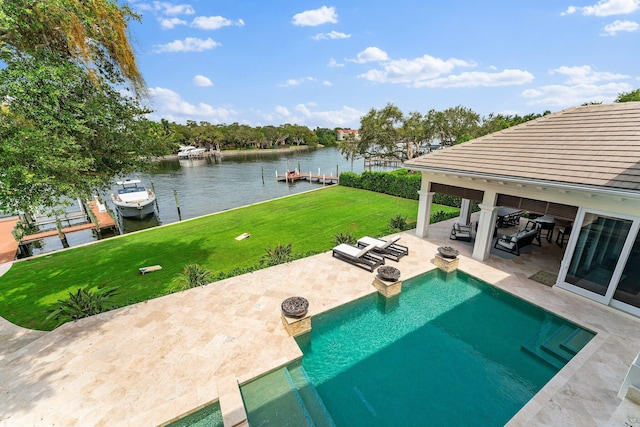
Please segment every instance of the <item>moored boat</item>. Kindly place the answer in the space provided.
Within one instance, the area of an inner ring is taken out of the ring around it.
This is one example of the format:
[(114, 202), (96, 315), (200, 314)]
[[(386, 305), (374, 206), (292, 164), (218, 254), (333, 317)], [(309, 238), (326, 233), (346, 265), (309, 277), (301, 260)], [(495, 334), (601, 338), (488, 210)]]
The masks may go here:
[(192, 146), (180, 146), (180, 150), (178, 153), (178, 157), (183, 159), (188, 158), (199, 157), (203, 157), (204, 155), (206, 150), (203, 148), (199, 148)]
[(128, 179), (116, 182), (119, 187), (116, 192), (111, 194), (112, 201), (120, 215), (125, 218), (136, 218), (141, 219), (155, 212), (154, 204), (156, 197), (154, 193), (141, 185), (141, 181), (136, 179)]

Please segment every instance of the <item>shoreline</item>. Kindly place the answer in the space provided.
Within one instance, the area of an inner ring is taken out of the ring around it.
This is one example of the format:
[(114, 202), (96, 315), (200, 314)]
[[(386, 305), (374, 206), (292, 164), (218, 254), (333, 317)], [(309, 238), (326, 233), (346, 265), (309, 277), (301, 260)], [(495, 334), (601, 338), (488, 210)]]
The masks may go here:
[[(228, 158), (237, 157), (248, 154), (250, 155), (257, 154), (283, 153), (295, 151), (305, 151), (320, 148), (324, 148), (324, 146), (320, 144), (316, 146), (310, 146), (306, 145), (296, 146), (292, 146), (285, 148), (261, 149), (237, 150), (226, 150), (220, 151), (221, 158), (230, 157)], [(155, 158), (154, 160), (160, 160), (167, 159), (169, 160), (178, 159), (178, 154), (171, 154)], [(211, 154), (205, 154), (205, 157), (211, 157)]]

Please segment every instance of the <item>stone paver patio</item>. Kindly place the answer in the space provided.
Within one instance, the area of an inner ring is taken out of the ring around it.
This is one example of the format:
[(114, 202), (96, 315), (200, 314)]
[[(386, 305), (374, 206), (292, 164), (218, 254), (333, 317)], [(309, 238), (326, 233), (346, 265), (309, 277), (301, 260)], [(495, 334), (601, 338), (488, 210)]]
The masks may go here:
[[(49, 333), (29, 332), (4, 322), (0, 324), (0, 425), (113, 426), (158, 425), (219, 399), (224, 409), (235, 386), (302, 356), (296, 342), (286, 334), (280, 319), (280, 303), (289, 296), (298, 295), (308, 298), (312, 316), (373, 292), (373, 274), (334, 258), (328, 252), (315, 256), (105, 313), (73, 323), (68, 323)], [(538, 271), (558, 272), (563, 249), (545, 241), (542, 248), (534, 247), (521, 256), (493, 256), (485, 264), (471, 259), (472, 245), (448, 240), (452, 220), (431, 227), (429, 239), (419, 239), (410, 232), (402, 233), (402, 243), (410, 247), (410, 255), (395, 263), (405, 279), (435, 268), (433, 261), (437, 246), (454, 245), (461, 252), (460, 269), (494, 285), (596, 332), (597, 336), (575, 357), (511, 420), (510, 425), (578, 425), (583, 426), (624, 425), (627, 414), (638, 416), (635, 406), (624, 407), (625, 414), (620, 413), (621, 402), (616, 394), (640, 347), (640, 319), (621, 313), (560, 289), (546, 287), (527, 278)]]

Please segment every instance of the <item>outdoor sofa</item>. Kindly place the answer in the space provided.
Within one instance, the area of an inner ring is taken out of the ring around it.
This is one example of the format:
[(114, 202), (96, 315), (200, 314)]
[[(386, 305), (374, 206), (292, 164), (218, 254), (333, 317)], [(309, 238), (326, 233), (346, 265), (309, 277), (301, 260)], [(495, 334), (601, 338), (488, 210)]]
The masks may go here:
[[(541, 242), (540, 235), (541, 231), (540, 226), (536, 224), (532, 228), (526, 227), (511, 235), (504, 235), (497, 238), (494, 248), (519, 255), (520, 255), (520, 249), (528, 245), (534, 244), (541, 247)], [(537, 241), (537, 244), (534, 242)]]
[(384, 264), (384, 258), (376, 256), (372, 252), (376, 244), (371, 244), (364, 248), (357, 247), (346, 243), (343, 243), (333, 248), (332, 256), (347, 262), (371, 272), (377, 267)]
[(379, 239), (367, 236), (360, 238), (357, 243), (358, 247), (366, 247), (373, 244), (374, 245), (373, 252), (384, 257), (398, 262), (403, 256), (408, 255), (409, 251), (408, 247), (397, 243), (401, 236), (397, 235), (387, 240)]

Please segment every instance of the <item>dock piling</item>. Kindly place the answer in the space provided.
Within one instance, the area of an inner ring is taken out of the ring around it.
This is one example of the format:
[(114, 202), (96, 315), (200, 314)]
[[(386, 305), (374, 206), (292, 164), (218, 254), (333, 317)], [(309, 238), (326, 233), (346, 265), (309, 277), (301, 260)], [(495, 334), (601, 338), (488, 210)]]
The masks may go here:
[(180, 221), (182, 221), (181, 212), (178, 198), (177, 191), (176, 189), (173, 189), (174, 196), (176, 204), (179, 220)]

